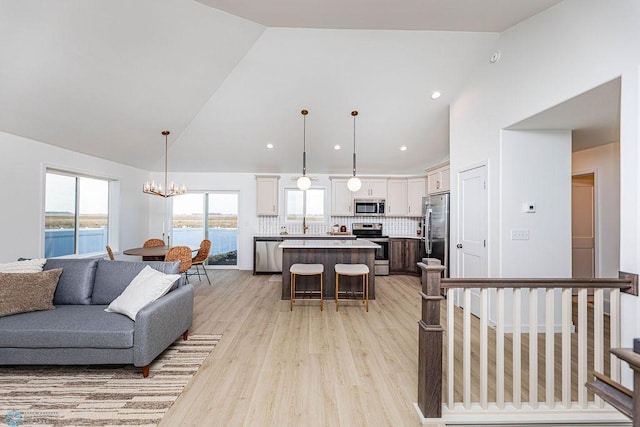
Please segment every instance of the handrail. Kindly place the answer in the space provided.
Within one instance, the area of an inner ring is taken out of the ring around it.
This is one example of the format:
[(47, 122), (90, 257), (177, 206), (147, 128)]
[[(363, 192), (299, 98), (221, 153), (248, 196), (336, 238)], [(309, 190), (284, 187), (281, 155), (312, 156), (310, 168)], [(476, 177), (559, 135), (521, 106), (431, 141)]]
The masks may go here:
[(444, 329), (440, 322), (440, 304), (443, 298), (441, 289), (464, 288), (469, 289), (473, 288), (496, 289), (501, 290), (506, 288), (545, 289), (563, 288), (567, 290), (572, 288), (591, 289), (618, 289), (638, 296), (638, 275), (629, 273), (620, 272), (618, 279), (603, 278), (589, 279), (555, 278), (532, 278), (514, 279), (474, 278), (470, 279), (456, 278), (445, 279), (441, 278), (441, 274), (445, 269), (437, 259), (427, 259), (427, 263), (418, 263), (418, 267), (422, 270), (421, 286), (422, 314), (419, 325), (418, 398), (417, 407), (424, 418), (442, 418), (442, 361), (443, 335)]
[(593, 289), (597, 288), (614, 289), (619, 289), (624, 292), (632, 293), (634, 286), (634, 279), (630, 277), (628, 278), (595, 278), (591, 279), (587, 278), (542, 278), (508, 279), (502, 278), (498, 279), (494, 278), (487, 279), (483, 278), (459, 278), (441, 279), (441, 288), (496, 288), (500, 289), (511, 288), (582, 288)]

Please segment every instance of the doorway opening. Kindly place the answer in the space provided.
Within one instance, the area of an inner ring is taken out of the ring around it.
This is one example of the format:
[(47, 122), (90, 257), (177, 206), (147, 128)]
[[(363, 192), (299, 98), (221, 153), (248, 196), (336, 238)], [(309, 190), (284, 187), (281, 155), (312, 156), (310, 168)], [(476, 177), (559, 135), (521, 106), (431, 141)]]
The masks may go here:
[(572, 278), (592, 278), (596, 277), (596, 245), (595, 226), (596, 222), (595, 213), (595, 173), (587, 173), (572, 176)]

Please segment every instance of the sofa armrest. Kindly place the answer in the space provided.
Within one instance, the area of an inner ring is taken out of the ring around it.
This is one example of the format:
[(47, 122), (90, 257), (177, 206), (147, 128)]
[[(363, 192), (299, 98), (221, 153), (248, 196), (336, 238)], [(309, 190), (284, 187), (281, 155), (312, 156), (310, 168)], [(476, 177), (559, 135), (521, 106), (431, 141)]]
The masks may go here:
[(134, 365), (140, 367), (148, 365), (163, 351), (191, 326), (193, 319), (194, 287), (189, 283), (170, 292), (142, 309), (137, 313), (134, 331)]

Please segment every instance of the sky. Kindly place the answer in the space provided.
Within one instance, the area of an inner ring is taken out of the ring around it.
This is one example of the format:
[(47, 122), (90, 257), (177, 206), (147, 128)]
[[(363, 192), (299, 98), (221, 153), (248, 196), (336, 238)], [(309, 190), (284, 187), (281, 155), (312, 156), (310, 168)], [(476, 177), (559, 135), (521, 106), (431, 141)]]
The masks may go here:
[[(45, 208), (46, 212), (75, 212), (75, 187), (76, 177), (48, 172), (46, 180), (46, 197)], [(79, 186), (80, 196), (79, 204), (80, 214), (108, 214), (108, 190), (109, 184), (108, 180), (79, 177)], [(209, 193), (209, 213), (216, 213), (228, 215), (238, 215), (238, 194), (234, 192), (227, 192), (223, 193)], [(172, 197), (174, 214), (182, 215), (189, 214), (197, 214), (202, 215), (204, 208), (204, 199), (202, 193), (189, 193), (184, 195)]]
[[(209, 213), (216, 213), (228, 215), (238, 215), (238, 193), (228, 192), (230, 193), (209, 193)], [(204, 208), (204, 201), (203, 194), (189, 193), (189, 194), (178, 196), (172, 198), (174, 216), (175, 215), (197, 214), (202, 215)]]
[[(45, 208), (46, 212), (75, 212), (75, 185), (76, 177), (51, 173), (47, 173), (46, 184), (46, 197)], [(79, 212), (82, 214), (108, 214), (108, 181), (104, 180), (84, 177), (79, 177), (79, 190), (81, 195), (79, 203)]]

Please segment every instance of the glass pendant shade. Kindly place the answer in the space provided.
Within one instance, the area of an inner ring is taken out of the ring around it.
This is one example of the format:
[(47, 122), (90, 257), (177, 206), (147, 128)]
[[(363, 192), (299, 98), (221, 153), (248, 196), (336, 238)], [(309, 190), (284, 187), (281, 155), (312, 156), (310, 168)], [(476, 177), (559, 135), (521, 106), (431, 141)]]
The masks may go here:
[(347, 186), (350, 191), (355, 192), (359, 191), (362, 185), (361, 181), (358, 177), (354, 176), (349, 179), (347, 183)]
[(297, 187), (301, 190), (305, 191), (309, 189), (311, 186), (311, 179), (306, 176), (302, 176), (297, 179)]

